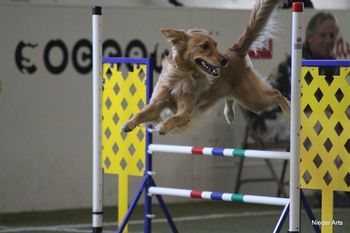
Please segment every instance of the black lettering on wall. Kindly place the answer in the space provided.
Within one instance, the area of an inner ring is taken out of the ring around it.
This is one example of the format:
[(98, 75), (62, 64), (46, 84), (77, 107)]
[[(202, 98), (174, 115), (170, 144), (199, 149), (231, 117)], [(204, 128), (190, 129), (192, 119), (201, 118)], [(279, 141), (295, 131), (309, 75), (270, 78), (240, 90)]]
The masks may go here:
[(86, 39), (80, 39), (74, 46), (72, 52), (72, 59), (73, 65), (77, 72), (81, 74), (85, 74), (89, 73), (92, 69), (92, 46), (91, 42)]
[(26, 58), (23, 54), (23, 52), (25, 48), (29, 48), (33, 49), (38, 46), (36, 45), (38, 44), (27, 43), (20, 41), (17, 46), (15, 52), (15, 62), (18, 69), (23, 73), (33, 74), (37, 69), (36, 65), (27, 57)]
[[(143, 42), (137, 39), (135, 39), (131, 41), (127, 45), (125, 53), (125, 57), (126, 57), (145, 58), (148, 55), (146, 47)], [(127, 65), (128, 69), (130, 70), (132, 69), (132, 65), (128, 64)]]
[[(45, 46), (43, 58), (44, 63), (47, 70), (53, 74), (58, 74), (62, 73), (65, 69), (68, 63), (68, 52), (67, 48), (65, 44), (62, 40), (58, 39), (59, 40), (50, 40), (46, 46)], [(57, 65), (53, 65), (50, 56), (50, 54), (54, 48), (58, 48), (62, 53), (62, 61)]]
[[(42, 62), (46, 71), (56, 75), (61, 74), (65, 71), (69, 64), (69, 56), (71, 56), (72, 64), (73, 68), (80, 74), (89, 74), (92, 70), (92, 44), (90, 40), (83, 38), (74, 43), (72, 48), (68, 47), (65, 42), (61, 39), (50, 40), (45, 46), (39, 47), (37, 43), (28, 43), (21, 41), (18, 43), (15, 49), (15, 62), (16, 66), (21, 73), (34, 74), (39, 68), (43, 65), (35, 62)], [(123, 57), (144, 58), (149, 57), (152, 59), (152, 63), (155, 72), (160, 73), (162, 67), (161, 63), (163, 58), (168, 51), (167, 50), (159, 51), (159, 43), (155, 44), (153, 51), (149, 55), (145, 43), (138, 39), (131, 40), (126, 46), (125, 51), (123, 49), (117, 41), (113, 39), (106, 39), (102, 45), (102, 54), (106, 57)], [(38, 53), (42, 54), (42, 60), (35, 57)], [(35, 53), (30, 52), (35, 49), (41, 49)], [(127, 65), (128, 69), (132, 70), (132, 65)]]
[(111, 39), (107, 39), (103, 44), (103, 55), (107, 57), (121, 57), (122, 55), (122, 51), (120, 46), (116, 41)]

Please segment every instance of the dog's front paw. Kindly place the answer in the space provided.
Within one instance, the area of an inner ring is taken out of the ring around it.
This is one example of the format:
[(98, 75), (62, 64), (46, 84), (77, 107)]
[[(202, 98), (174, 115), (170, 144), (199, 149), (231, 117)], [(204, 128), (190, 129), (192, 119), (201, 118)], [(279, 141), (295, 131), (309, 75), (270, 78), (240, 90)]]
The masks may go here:
[(127, 122), (121, 127), (121, 131), (125, 133), (131, 132), (136, 126), (134, 126), (131, 122)]
[(127, 133), (132, 131), (133, 130), (128, 127), (129, 126), (123, 125), (121, 129), (121, 130), (123, 133)]

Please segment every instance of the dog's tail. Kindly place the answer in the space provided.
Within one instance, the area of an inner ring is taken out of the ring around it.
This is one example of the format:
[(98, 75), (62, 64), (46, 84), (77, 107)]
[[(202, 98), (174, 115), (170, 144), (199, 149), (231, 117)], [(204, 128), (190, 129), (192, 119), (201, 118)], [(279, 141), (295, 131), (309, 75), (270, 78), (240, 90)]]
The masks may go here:
[(240, 34), (238, 38), (234, 43), (232, 48), (238, 55), (242, 57), (246, 56), (248, 52), (251, 48), (256, 49), (262, 47), (266, 39), (272, 36), (272, 32), (276, 29), (276, 24), (271, 18), (272, 15), (275, 9), (279, 4), (283, 0), (256, 0), (255, 4), (252, 10), (249, 21), (244, 31)]

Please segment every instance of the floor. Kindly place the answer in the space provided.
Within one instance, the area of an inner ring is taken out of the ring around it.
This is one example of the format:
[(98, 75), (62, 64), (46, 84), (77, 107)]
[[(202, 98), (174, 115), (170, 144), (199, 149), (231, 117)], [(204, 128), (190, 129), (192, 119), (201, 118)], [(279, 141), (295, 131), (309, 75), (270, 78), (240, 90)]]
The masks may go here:
[[(249, 233), (265, 233), (272, 232), (278, 220), (282, 210), (280, 207), (234, 203), (211, 201), (207, 202), (200, 201), (183, 204), (175, 204), (167, 205), (173, 217), (179, 232), (184, 233)], [(91, 209), (82, 209), (80, 210), (67, 210), (50, 212), (11, 214), (6, 214), (0, 215), (0, 233), (9, 233), (13, 232), (24, 233), (73, 233), (77, 232), (86, 233), (91, 232)], [(334, 214), (334, 218), (339, 224), (333, 226), (333, 233), (350, 233), (350, 208), (336, 208)], [(157, 233), (166, 233), (171, 231), (159, 208), (155, 205), (153, 210), (156, 217), (153, 221), (152, 228), (152, 232)], [(129, 233), (139, 233), (143, 232), (143, 206), (138, 206), (134, 212), (133, 216), (129, 224)], [(104, 232), (116, 232), (117, 227), (116, 218), (116, 208), (104, 208)], [(311, 224), (303, 210), (301, 217), (301, 232), (312, 233), (313, 231)], [(280, 232), (288, 232), (288, 219)], [(313, 209), (316, 218), (320, 218), (320, 209)]]

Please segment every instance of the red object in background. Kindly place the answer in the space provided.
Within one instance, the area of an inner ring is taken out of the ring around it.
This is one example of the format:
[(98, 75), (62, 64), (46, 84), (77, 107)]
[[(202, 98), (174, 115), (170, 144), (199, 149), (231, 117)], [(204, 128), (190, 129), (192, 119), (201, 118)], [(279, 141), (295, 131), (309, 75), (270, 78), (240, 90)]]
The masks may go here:
[(272, 47), (273, 49), (272, 43), (272, 39), (269, 39), (267, 43), (268, 46), (262, 49), (260, 49), (255, 52), (251, 50), (248, 53), (249, 57), (253, 59), (271, 59), (272, 57)]

